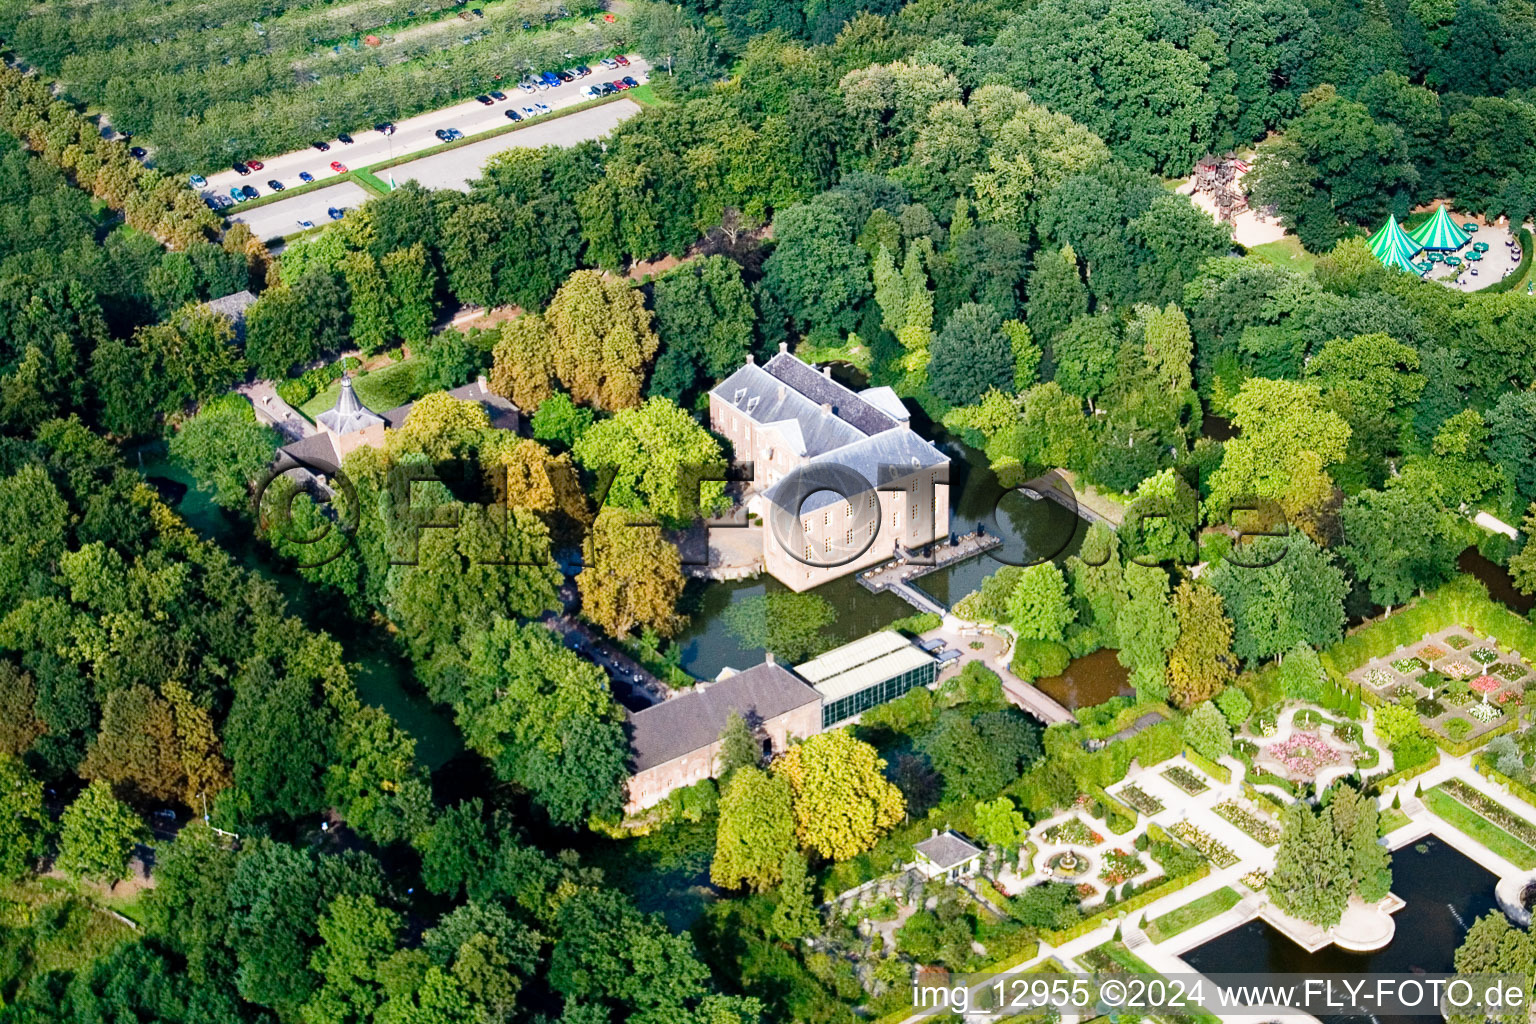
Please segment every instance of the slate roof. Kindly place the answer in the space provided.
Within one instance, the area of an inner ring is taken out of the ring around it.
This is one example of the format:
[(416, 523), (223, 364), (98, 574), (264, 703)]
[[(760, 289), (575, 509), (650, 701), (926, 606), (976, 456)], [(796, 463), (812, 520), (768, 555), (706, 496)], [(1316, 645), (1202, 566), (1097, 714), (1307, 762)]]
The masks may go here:
[(957, 866), (980, 854), (981, 850), (950, 829), (915, 844), (915, 850), (923, 855), (937, 867), (944, 870)]
[(294, 468), (301, 468), (329, 476), (335, 476), (340, 467), (340, 460), (332, 435), (321, 431), (279, 449), (274, 469), (279, 472)]
[[(757, 364), (746, 364), (712, 390), (723, 401), (743, 411), (755, 422), (764, 426), (773, 425), (782, 432), (787, 443), (795, 446), (797, 454), (813, 457), (857, 441), (867, 434), (838, 416), (828, 416), (819, 404)], [(811, 375), (820, 380), (826, 379), (811, 370)]]
[[(824, 454), (816, 460), (817, 464), (835, 464), (848, 467), (863, 479), (871, 489), (877, 489), (916, 470), (948, 465), (948, 457), (909, 428), (902, 427), (884, 432)], [(791, 504), (796, 496), (792, 491), (804, 490), (804, 483), (787, 477), (764, 492), (770, 502)], [(830, 490), (817, 490), (799, 503), (801, 515), (847, 499)]]
[[(519, 426), (520, 410), (509, 400), (489, 390), (483, 378), (447, 392), (449, 396), (460, 400), (476, 402), (486, 409), (492, 428), (516, 431)], [(400, 429), (414, 405), (412, 401), (382, 413), (382, 417), (389, 429)]]
[(901, 423), (910, 422), (910, 413), (896, 392), (888, 385), (863, 389), (858, 394), (861, 399)]
[(733, 709), (752, 722), (760, 722), (821, 700), (817, 691), (781, 665), (766, 662), (728, 678), (629, 715), (633, 768), (639, 773), (713, 744), (720, 736)]
[(357, 397), (350, 376), (343, 373), (340, 390), (335, 406), (317, 416), (318, 422), (338, 436), (343, 435), (385, 422), (384, 418), (368, 409)]
[(867, 436), (897, 427), (898, 423), (889, 415), (864, 400), (856, 393), (787, 352), (780, 352), (768, 361), (762, 369), (805, 397), (819, 409), (822, 404), (831, 404), (833, 414)]
[(245, 334), (245, 309), (257, 299), (256, 295), (247, 289), (207, 301), (204, 306), (214, 312), (227, 316), (233, 323), (236, 340), (243, 342)]

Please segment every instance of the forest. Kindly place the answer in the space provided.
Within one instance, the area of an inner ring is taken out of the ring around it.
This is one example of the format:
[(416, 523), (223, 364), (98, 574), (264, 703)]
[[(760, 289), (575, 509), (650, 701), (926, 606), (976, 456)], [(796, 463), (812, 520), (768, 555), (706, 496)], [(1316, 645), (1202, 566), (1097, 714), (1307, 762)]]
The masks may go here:
[[(275, 258), (106, 143), (77, 102), (143, 134), (165, 169), (192, 169), (462, 97), (525, 54), (504, 33), (393, 64), (335, 42), (434, 11), (370, 2), (343, 25), (327, 5), (98, 3), (0, 6), (0, 37), (28, 67), (0, 73), (0, 502), (0, 875), (0, 1021), (733, 1023), (855, 1020), (855, 1007), (888, 1009), (915, 961), (970, 966), (970, 939), (1013, 950), (1078, 919), (1055, 889), (1025, 902), (1002, 928), (945, 905), (865, 971), (798, 941), (824, 927), (815, 903), (865, 880), (941, 822), (1008, 839), (1139, 757), (1165, 756), (1209, 726), (1258, 714), (1263, 695), (1319, 687), (1316, 656), (1354, 623), (1451, 581), (1471, 545), (1536, 592), (1536, 301), (1519, 292), (1464, 295), (1381, 268), (1360, 229), (1440, 195), (1489, 218), (1532, 214), (1536, 18), (1515, 3), (1194, 2), (782, 4), (749, 0), (634, 6), (622, 37), (652, 60), (661, 98), (600, 144), (502, 153), (466, 194), (404, 185)], [(1071, 657), (1110, 647), (1170, 724), (1089, 756), (1130, 699), (1043, 731), (1009, 708), (984, 675), (894, 704), (765, 768), (741, 753), (725, 779), (682, 792), (636, 829), (621, 821), (628, 740), (605, 674), (537, 624), (568, 601), (556, 555), (586, 547), (572, 584), (585, 622), (663, 673), (687, 611), (679, 556), (664, 532), (693, 518), (677, 469), (729, 454), (700, 423), (701, 396), (727, 372), (785, 342), (808, 360), (849, 362), (985, 451), (1002, 481), (1063, 467), (1126, 505), (1125, 527), (1092, 531), (1074, 560), (999, 574), (962, 606), (1017, 633), (1016, 675), (1051, 676)], [(330, 386), (337, 356), (395, 357), (410, 419), (343, 465), (355, 488), (328, 511), (300, 496), (287, 534), (250, 507), (278, 441), (230, 388), (261, 378), (298, 403)], [(1311, 256), (1286, 263), (1235, 246), (1227, 229), (1169, 189), (1203, 154), (1256, 144), (1254, 196), (1275, 206)], [(419, 699), (443, 715), (467, 753), (428, 768), (407, 725), (362, 697), (358, 636), (381, 641)], [(457, 530), (402, 530), (380, 512), (393, 479), (436, 463), (500, 489), (425, 484), (421, 500), (456, 514)], [(185, 469), (227, 531), (201, 536), (136, 469), (148, 452)], [(1233, 506), (1258, 497), (1294, 529), (1253, 572), (1226, 529)], [(439, 393), (483, 375), (529, 417), (531, 438), (492, 430), (481, 409)], [(155, 883), (118, 922), (96, 911), (132, 888), (130, 857), (149, 847)], [(521, 312), (485, 330), (440, 329), (465, 304)], [(250, 288), (242, 337), (201, 303)], [(1173, 878), (1199, 854), (1173, 841), (1149, 851)], [(859, 829), (836, 829), (833, 792), (867, 812)], [(1479, 509), (1521, 529), (1519, 540), (1470, 526)], [(622, 271), (666, 255), (679, 265), (632, 281)], [(1433, 753), (1417, 734), (1398, 743), (1403, 761)], [(184, 824), (172, 836), (151, 828), (167, 808)]]

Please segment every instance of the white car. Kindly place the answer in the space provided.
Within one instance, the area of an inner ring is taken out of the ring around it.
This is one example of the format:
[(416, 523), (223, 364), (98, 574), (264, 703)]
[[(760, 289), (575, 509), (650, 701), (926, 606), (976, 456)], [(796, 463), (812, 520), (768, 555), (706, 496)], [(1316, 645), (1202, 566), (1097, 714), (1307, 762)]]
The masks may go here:
[(535, 104), (540, 114), (546, 114), (551, 112), (551, 108), (546, 104), (542, 102), (539, 102)]
[(297, 222), (299, 227), (306, 230), (311, 229), (315, 226), (312, 221), (302, 219)]
[(609, 70), (617, 69), (619, 65), (617, 61), (610, 57), (602, 59), (600, 62), (601, 66)]
[(525, 118), (533, 118), (538, 116), (538, 112), (532, 105), (526, 105), (521, 108), (521, 112)]
[(537, 87), (532, 80), (526, 78), (518, 83), (518, 88), (525, 93), (534, 93)]

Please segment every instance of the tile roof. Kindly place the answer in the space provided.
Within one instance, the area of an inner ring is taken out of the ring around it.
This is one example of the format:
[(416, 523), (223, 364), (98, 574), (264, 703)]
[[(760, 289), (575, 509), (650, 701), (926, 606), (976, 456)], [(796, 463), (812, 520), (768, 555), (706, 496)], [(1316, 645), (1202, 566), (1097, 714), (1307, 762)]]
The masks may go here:
[(915, 850), (923, 855), (937, 867), (944, 870), (957, 866), (980, 854), (981, 850), (950, 829), (915, 844)]
[(727, 678), (629, 715), (634, 771), (650, 769), (712, 744), (719, 738), (733, 709), (751, 721), (760, 722), (821, 700), (819, 693), (781, 665), (766, 662)]

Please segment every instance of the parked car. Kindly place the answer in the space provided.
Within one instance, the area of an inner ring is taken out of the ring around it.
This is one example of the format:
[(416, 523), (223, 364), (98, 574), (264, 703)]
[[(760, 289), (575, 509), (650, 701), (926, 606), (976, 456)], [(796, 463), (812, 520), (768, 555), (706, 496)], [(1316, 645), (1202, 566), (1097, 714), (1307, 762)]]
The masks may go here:
[(535, 105), (540, 114), (547, 114), (551, 112), (551, 108), (546, 104), (542, 102), (537, 102)]
[(537, 116), (538, 112), (532, 105), (525, 105), (520, 109), (524, 118), (533, 118)]
[(307, 172), (300, 172), (299, 175), (301, 182), (308, 183), (315, 181), (313, 174)]
[(276, 192), (280, 192), (286, 188), (281, 181), (276, 179), (269, 179), (267, 183), (269, 187)]
[(619, 66), (626, 67), (630, 65), (630, 62), (626, 56), (622, 54), (615, 55), (614, 59)]
[(213, 195), (204, 197), (205, 204), (210, 210), (219, 211), (228, 200), (224, 196)]
[(241, 188), (244, 198), (249, 200), (259, 198), (260, 193), (254, 186), (246, 185)]
[(244, 195), (240, 186), (232, 186), (229, 191), (230, 196), (234, 202), (239, 202), (244, 199)]
[(603, 95), (611, 95), (618, 91), (619, 91), (612, 82), (605, 82), (600, 84), (600, 88)]
[(327, 212), (328, 216), (333, 220), (340, 220), (344, 215), (344, 209), (334, 207), (330, 207)]
[(137, 159), (142, 159), (147, 155), (147, 151), (141, 147), (136, 146), (130, 148), (130, 154)]
[(447, 129), (448, 137), (448, 141), (458, 140), (464, 137), (462, 131), (455, 128)]
[(475, 99), (483, 105), (491, 106), (494, 102), (490, 96), (483, 94), (475, 96)]
[(589, 98), (597, 98), (603, 95), (602, 90), (596, 85), (587, 87), (582, 90), (581, 94)]
[(439, 129), (434, 132), (435, 137), (441, 142), (446, 142), (450, 137), (446, 129)]
[(640, 83), (636, 79), (631, 76), (623, 76), (622, 81), (630, 88), (638, 88)]
[(546, 71), (542, 74), (541, 78), (546, 87), (553, 87), (558, 85), (562, 82), (555, 73)]
[(609, 83), (614, 89), (616, 91), (622, 91), (626, 90), (630, 87), (625, 83), (623, 79), (615, 79)]
[(619, 66), (617, 61), (614, 58), (608, 57), (600, 60), (600, 65), (604, 68), (610, 70), (616, 69)]
[(195, 188), (201, 188), (207, 185), (207, 181), (203, 176), (196, 174), (192, 174), (189, 178), (189, 184)]
[(241, 176), (248, 176), (251, 172), (250, 168), (242, 162), (237, 161), (232, 164), (232, 169)]
[(375, 130), (387, 136), (394, 134), (396, 129), (394, 123), (384, 122), (374, 126)]
[(296, 222), (300, 228), (306, 230), (311, 229), (315, 226), (311, 220), (301, 219)]
[(583, 65), (579, 65), (574, 69), (579, 77), (587, 77), (592, 73), (590, 67)]
[(574, 81), (576, 76), (572, 72), (565, 70), (553, 72), (560, 82), (567, 83)]
[(346, 133), (340, 133), (337, 137), (338, 141), (346, 145), (351, 145), (354, 141), (350, 135)]
[(506, 118), (514, 122), (519, 122), (523, 119), (516, 109), (507, 109), (505, 113)]
[(345, 165), (338, 161), (332, 161), (330, 164), (330, 168), (337, 173), (346, 173), (347, 169)]
[(499, 90), (491, 90), (489, 94), (492, 99), (498, 102), (504, 102), (507, 98), (506, 94)]
[(526, 78), (518, 83), (518, 88), (525, 93), (532, 93), (536, 91), (536, 83), (530, 78)]
[(321, 152), (325, 152), (329, 151), (330, 147), (328, 143), (321, 141), (315, 141), (310, 144), (314, 149)]
[(264, 169), (264, 164), (258, 160), (249, 160), (246, 165), (251, 171), (259, 171)]

